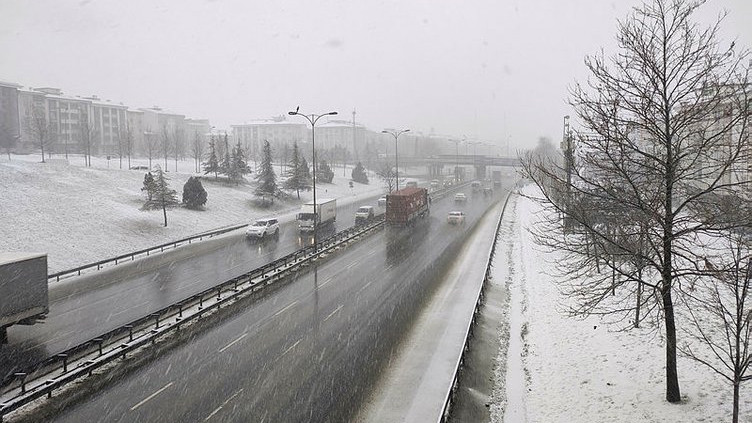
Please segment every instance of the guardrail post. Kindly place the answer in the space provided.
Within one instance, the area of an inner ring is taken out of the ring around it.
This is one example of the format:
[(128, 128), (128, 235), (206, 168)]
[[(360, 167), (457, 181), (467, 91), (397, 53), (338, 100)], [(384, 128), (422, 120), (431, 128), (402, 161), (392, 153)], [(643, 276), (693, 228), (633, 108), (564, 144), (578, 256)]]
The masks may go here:
[(21, 382), (21, 393), (24, 394), (26, 393), (26, 388), (25, 381), (27, 374), (22, 372), (17, 372), (19, 373), (14, 373), (14, 375), (16, 378), (20, 378)]
[(126, 325), (125, 327), (128, 329), (129, 333), (129, 342), (132, 342), (133, 340), (133, 325)]
[(180, 303), (178, 305), (179, 310), (178, 317), (182, 318), (183, 316), (182, 317), (183, 309), (183, 305), (184, 304)]
[(203, 309), (203, 296), (199, 296), (199, 305), (198, 309), (201, 310)]
[(155, 329), (158, 329), (159, 327), (159, 323), (160, 323), (159, 319), (159, 315), (158, 313), (154, 313), (150, 316), (155, 318)]
[(221, 288), (217, 288), (217, 300), (221, 300)]
[(63, 364), (63, 373), (67, 373), (67, 360), (68, 354), (64, 353), (59, 353), (61, 354), (57, 354), (58, 359), (59, 358), (62, 358)]
[(103, 355), (102, 345), (103, 341), (103, 339), (101, 338), (94, 338), (96, 339), (92, 340), (98, 344), (98, 350), (99, 356)]

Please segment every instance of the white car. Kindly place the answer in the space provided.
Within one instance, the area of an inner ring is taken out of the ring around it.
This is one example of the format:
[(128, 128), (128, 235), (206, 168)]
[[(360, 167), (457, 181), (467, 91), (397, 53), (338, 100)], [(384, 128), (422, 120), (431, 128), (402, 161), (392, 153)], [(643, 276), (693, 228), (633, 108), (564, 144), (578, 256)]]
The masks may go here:
[(255, 221), (247, 227), (246, 234), (247, 238), (263, 239), (273, 235), (276, 239), (279, 235), (279, 224), (278, 220), (274, 218), (268, 219), (259, 219)]
[(464, 212), (460, 211), (450, 211), (447, 218), (447, 223), (455, 225), (460, 224), (464, 224), (465, 222), (465, 216)]
[(378, 206), (383, 208), (386, 207), (387, 200), (386, 196), (381, 196), (383, 197), (379, 198), (377, 202)]
[(367, 223), (374, 219), (375, 215), (373, 206), (362, 206), (356, 211), (355, 216), (355, 224), (358, 225)]
[(467, 201), (467, 198), (465, 194), (463, 193), (456, 193), (454, 197), (454, 201), (457, 202), (461, 202), (463, 203)]

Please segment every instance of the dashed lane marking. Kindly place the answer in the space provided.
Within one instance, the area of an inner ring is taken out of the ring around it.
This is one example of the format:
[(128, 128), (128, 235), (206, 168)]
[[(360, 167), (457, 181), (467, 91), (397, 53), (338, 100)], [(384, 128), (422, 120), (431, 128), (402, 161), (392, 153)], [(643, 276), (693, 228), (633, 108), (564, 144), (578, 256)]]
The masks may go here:
[(166, 385), (149, 396), (143, 400), (132, 407), (131, 406), (131, 411), (133, 411), (140, 407), (140, 406), (144, 404), (171, 386), (175, 382), (171, 382)]
[(237, 338), (218, 351), (220, 353), (224, 352), (225, 350), (229, 348), (233, 345), (241, 340), (245, 337), (246, 337), (248, 333), (247, 332), (241, 335)]
[(272, 316), (275, 317), (281, 314), (294, 306), (299, 302), (296, 300), (287, 306), (277, 312)]
[(326, 321), (343, 308), (343, 305), (339, 305), (336, 309), (329, 314), (329, 315), (323, 320)]

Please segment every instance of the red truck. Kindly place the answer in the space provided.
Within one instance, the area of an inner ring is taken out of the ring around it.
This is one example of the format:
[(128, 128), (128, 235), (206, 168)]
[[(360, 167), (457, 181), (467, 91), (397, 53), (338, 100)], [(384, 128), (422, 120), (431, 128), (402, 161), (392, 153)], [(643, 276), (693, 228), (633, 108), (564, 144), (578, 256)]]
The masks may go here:
[(395, 226), (403, 226), (412, 224), (416, 219), (426, 217), (429, 213), (430, 199), (426, 188), (408, 187), (387, 195), (385, 220), (388, 225)]

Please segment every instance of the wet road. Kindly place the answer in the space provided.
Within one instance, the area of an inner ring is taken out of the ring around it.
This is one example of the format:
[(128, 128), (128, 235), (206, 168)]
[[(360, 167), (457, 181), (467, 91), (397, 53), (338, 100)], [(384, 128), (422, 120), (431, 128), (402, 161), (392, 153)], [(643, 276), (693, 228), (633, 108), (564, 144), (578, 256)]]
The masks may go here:
[[(252, 242), (246, 239), (243, 230), (174, 249), (133, 262), (125, 263), (50, 285), (50, 312), (45, 322), (32, 326), (13, 326), (8, 329), (8, 345), (0, 345), (0, 379), (29, 363), (36, 362), (169, 305), (284, 256), (300, 248), (301, 244), (295, 221), (281, 224), (279, 240), (269, 239), (259, 242)], [(354, 225), (354, 212), (360, 205), (375, 204), (377, 197), (340, 207), (335, 225), (321, 231), (320, 237)]]
[[(81, 392), (80, 402), (66, 407), (53, 401), (49, 406), (50, 415), (33, 417), (63, 422), (100, 421), (116, 422), (189, 421), (255, 421), (259, 422), (348, 421), (373, 385), (425, 300), (430, 296), (470, 228), (492, 202), (479, 196), (471, 196), (468, 188), (468, 204), (457, 206), (449, 199), (434, 202), (431, 217), (410, 230), (387, 230), (378, 232), (311, 268), (304, 270), (288, 283), (258, 299), (245, 301), (215, 317), (206, 319), (201, 324), (203, 330), (188, 331), (161, 355), (114, 378), (111, 383), (89, 383), (89, 393)], [(457, 209), (466, 210), (468, 223), (464, 226), (446, 225), (446, 213)]]

